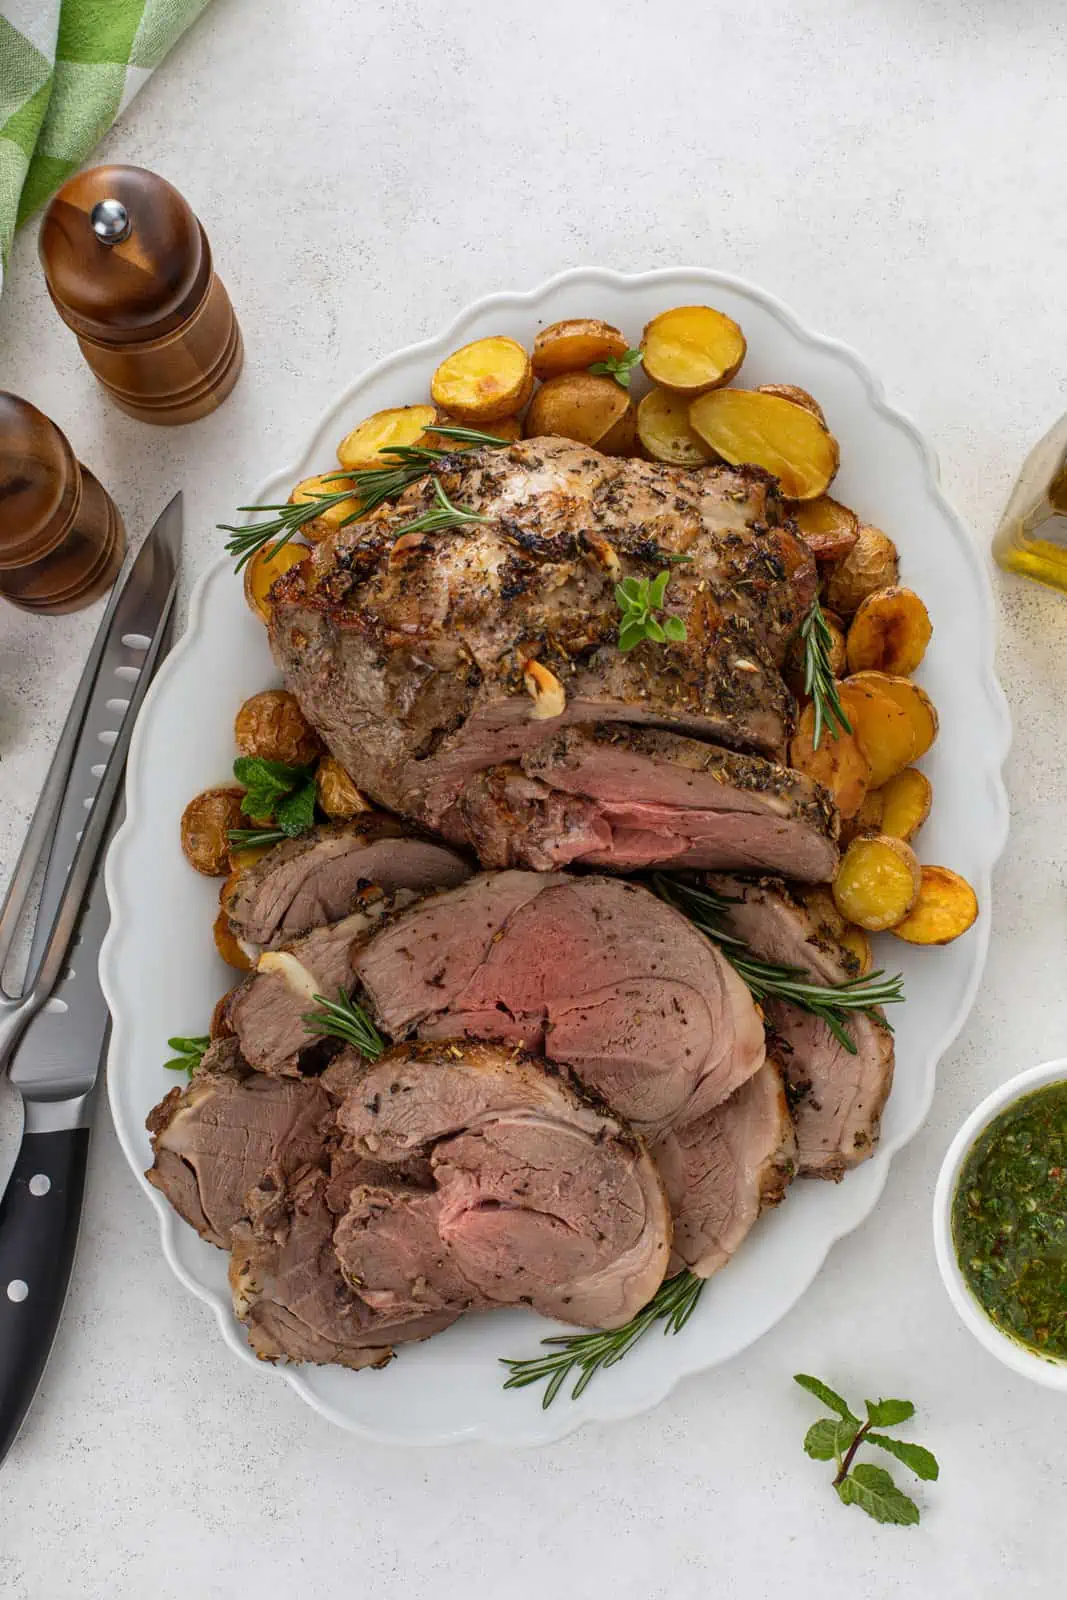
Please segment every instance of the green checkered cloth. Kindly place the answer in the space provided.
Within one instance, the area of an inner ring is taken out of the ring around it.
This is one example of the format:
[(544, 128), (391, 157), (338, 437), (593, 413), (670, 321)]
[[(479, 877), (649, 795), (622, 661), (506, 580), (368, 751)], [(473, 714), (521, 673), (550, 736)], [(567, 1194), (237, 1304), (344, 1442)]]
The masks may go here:
[(209, 0), (0, 0), (0, 285), (14, 232), (88, 156), (189, 24), (204, 10)]

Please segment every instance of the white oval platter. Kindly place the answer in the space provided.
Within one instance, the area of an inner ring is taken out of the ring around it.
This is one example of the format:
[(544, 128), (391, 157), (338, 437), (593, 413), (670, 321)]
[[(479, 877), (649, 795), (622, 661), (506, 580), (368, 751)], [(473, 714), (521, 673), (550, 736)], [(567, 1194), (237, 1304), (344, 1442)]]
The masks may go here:
[(226, 1343), (268, 1381), (287, 1382), (325, 1418), (372, 1439), (420, 1445), (477, 1440), (524, 1446), (558, 1439), (589, 1419), (618, 1419), (653, 1408), (683, 1377), (727, 1360), (754, 1342), (791, 1308), (812, 1281), (832, 1244), (869, 1215), (883, 1187), (891, 1157), (919, 1130), (932, 1100), (937, 1062), (959, 1031), (973, 1002), (989, 943), (991, 871), (1007, 835), (1007, 805), (1000, 772), (1011, 734), (1006, 706), (994, 674), (994, 611), (984, 561), (939, 489), (936, 459), (912, 423), (887, 403), (877, 380), (847, 346), (807, 332), (777, 300), (738, 279), (703, 269), (665, 269), (631, 276), (593, 268), (566, 272), (529, 292), (493, 294), (467, 309), (437, 338), (395, 353), (356, 380), (319, 421), (299, 457), (271, 477), (251, 500), (275, 502), (301, 477), (331, 468), (336, 442), (361, 418), (378, 409), (425, 399), (431, 373), (446, 352), (471, 339), (503, 332), (530, 346), (539, 327), (561, 318), (593, 315), (619, 325), (635, 344), (648, 318), (673, 304), (711, 303), (741, 322), (750, 347), (740, 381), (800, 383), (819, 399), (841, 444), (842, 466), (833, 493), (892, 536), (900, 548), (903, 579), (924, 597), (934, 620), (934, 640), (919, 675), (941, 713), (941, 735), (925, 762), (937, 799), (920, 841), (922, 859), (952, 866), (975, 884), (983, 913), (971, 932), (944, 950), (922, 950), (885, 938), (877, 962), (903, 971), (908, 1002), (895, 1010), (897, 1075), (876, 1156), (838, 1185), (799, 1181), (781, 1208), (762, 1219), (731, 1265), (711, 1282), (681, 1335), (647, 1337), (620, 1365), (599, 1374), (576, 1403), (566, 1390), (544, 1411), (537, 1388), (505, 1393), (498, 1358), (537, 1354), (539, 1338), (558, 1329), (522, 1311), (465, 1319), (439, 1338), (409, 1349), (380, 1373), (306, 1367), (274, 1369), (256, 1362), (230, 1309), (224, 1255), (199, 1239), (142, 1178), (151, 1157), (144, 1116), (175, 1080), (162, 1070), (167, 1035), (206, 1032), (213, 1003), (233, 977), (215, 955), (210, 933), (218, 884), (190, 872), (179, 849), (179, 817), (187, 798), (231, 773), (233, 715), (243, 697), (278, 682), (261, 626), (250, 614), (224, 553), (201, 576), (193, 594), (187, 631), (159, 673), (135, 730), (127, 781), (127, 818), (106, 863), (112, 925), (101, 959), (102, 981), (114, 1019), (108, 1073), (111, 1108), (123, 1148), (158, 1215), (164, 1254), (180, 1281), (213, 1307)]

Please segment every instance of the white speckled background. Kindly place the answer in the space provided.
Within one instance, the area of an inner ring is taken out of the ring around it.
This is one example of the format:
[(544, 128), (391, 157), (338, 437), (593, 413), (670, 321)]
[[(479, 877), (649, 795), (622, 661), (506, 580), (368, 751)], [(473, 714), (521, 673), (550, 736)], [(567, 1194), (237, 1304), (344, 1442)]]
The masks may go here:
[[(584, 262), (630, 269), (692, 261), (743, 274), (782, 296), (808, 324), (855, 345), (939, 449), (946, 488), (984, 546), (1024, 452), (1067, 403), (1065, 22), (1058, 0), (687, 0), (545, 0), (527, 9), (479, 0), (417, 6), (410, 0), (216, 0), (103, 146), (100, 156), (151, 165), (179, 185), (202, 217), (243, 325), (249, 361), (240, 387), (218, 416), (183, 430), (153, 430), (122, 417), (100, 394), (44, 295), (32, 227), (17, 242), (0, 311), (0, 381), (49, 412), (113, 493), (136, 540), (177, 485), (187, 490), (189, 575), (217, 544), (213, 524), (296, 443), (337, 388), (370, 360), (437, 329), (470, 299)], [(280, 1383), (241, 1368), (161, 1261), (153, 1217), (123, 1163), (104, 1112), (98, 1121), (83, 1242), (65, 1323), (35, 1409), (0, 1478), (0, 1594), (7, 1600), (190, 1600), (342, 1591), (395, 1600), (425, 1591), (561, 1600), (727, 1597), (1051, 1596), (1062, 1593), (1067, 1400), (1009, 1376), (957, 1324), (935, 1274), (928, 1215), (934, 1177), (951, 1133), (974, 1101), (1014, 1070), (1067, 1049), (1065, 949), (1067, 600), (998, 574), (1002, 676), (1015, 716), (1012, 838), (997, 880), (992, 953), (978, 1008), (944, 1066), (930, 1123), (894, 1167), (875, 1216), (836, 1250), (810, 1294), (776, 1330), (740, 1360), (685, 1385), (654, 1415), (579, 1435), (538, 1454), (400, 1452), (366, 1445), (327, 1428)], [(852, 1391), (912, 1395), (943, 1478), (924, 1490), (921, 1529), (881, 1529), (835, 1503), (825, 1469), (800, 1453), (813, 1408), (788, 1379), (800, 1366)], [(38, 621), (0, 610), (0, 868), (9, 871), (98, 615)], [(12, 1095), (0, 1093), (0, 1174), (6, 1172), (18, 1127)]]

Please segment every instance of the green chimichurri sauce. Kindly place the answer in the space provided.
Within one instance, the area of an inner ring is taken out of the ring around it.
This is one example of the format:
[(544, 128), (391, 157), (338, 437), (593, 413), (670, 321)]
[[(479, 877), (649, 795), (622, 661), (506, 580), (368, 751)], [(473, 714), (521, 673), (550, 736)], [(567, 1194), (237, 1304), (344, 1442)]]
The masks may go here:
[(952, 1230), (957, 1258), (968, 1286), (993, 1322), (1003, 1331), (1039, 1354), (1067, 1360), (1067, 1083), (1055, 1083), (1027, 1095), (999, 1115), (982, 1133), (963, 1164), (953, 1201)]

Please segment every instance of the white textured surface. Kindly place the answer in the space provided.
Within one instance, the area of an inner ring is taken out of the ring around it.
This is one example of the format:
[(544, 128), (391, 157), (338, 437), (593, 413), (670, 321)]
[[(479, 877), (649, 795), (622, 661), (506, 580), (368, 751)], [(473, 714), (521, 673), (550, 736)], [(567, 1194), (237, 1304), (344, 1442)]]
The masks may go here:
[[(467, 0), (441, 7), (314, 0), (215, 0), (102, 151), (155, 167), (178, 183), (203, 217), (240, 314), (249, 354), (245, 379), (219, 416), (182, 431), (149, 431), (108, 407), (46, 303), (29, 234), (18, 241), (0, 311), (0, 380), (50, 412), (115, 495), (137, 538), (178, 482), (188, 490), (190, 571), (214, 543), (213, 524), (274, 459), (286, 459), (326, 400), (371, 359), (437, 327), (472, 297), (588, 259), (627, 269), (690, 260), (738, 272), (782, 295), (808, 323), (855, 344), (940, 450), (946, 489), (985, 544), (1023, 453), (1067, 402), (1062, 171), (1064, 20), (1054, 0), (761, 0), (673, 8), (627, 0), (547, 0), (527, 11)], [(1063, 1053), (1067, 783), (1060, 739), (1067, 660), (1067, 601), (1000, 577), (1003, 679), (1016, 716), (1012, 839), (998, 878), (991, 964), (974, 1017), (945, 1063), (930, 1123), (893, 1167), (880, 1208), (833, 1257), (802, 1305), (744, 1359), (687, 1384), (648, 1418), (583, 1433), (538, 1455), (400, 1453), (346, 1439), (237, 1365), (161, 1261), (154, 1223), (102, 1118), (91, 1164), (87, 1223), (70, 1308), (37, 1405), (0, 1482), (0, 1592), (9, 1600), (278, 1596), (339, 1583), (386, 1600), (432, 1585), (479, 1595), (764, 1596), (1050, 1596), (1062, 1591), (1062, 1489), (1067, 1462), (1060, 1402), (991, 1362), (956, 1321), (935, 1273), (928, 1217), (934, 1177), (954, 1126), (990, 1086), (1029, 1062)], [(919, 1530), (880, 1529), (840, 1506), (798, 1444), (813, 1410), (788, 1377), (799, 1365), (853, 1390), (911, 1394), (944, 1467)], [(96, 617), (35, 622), (7, 609), (0, 617), (0, 861), (10, 867)], [(4, 1097), (2, 1162), (16, 1127)]]

